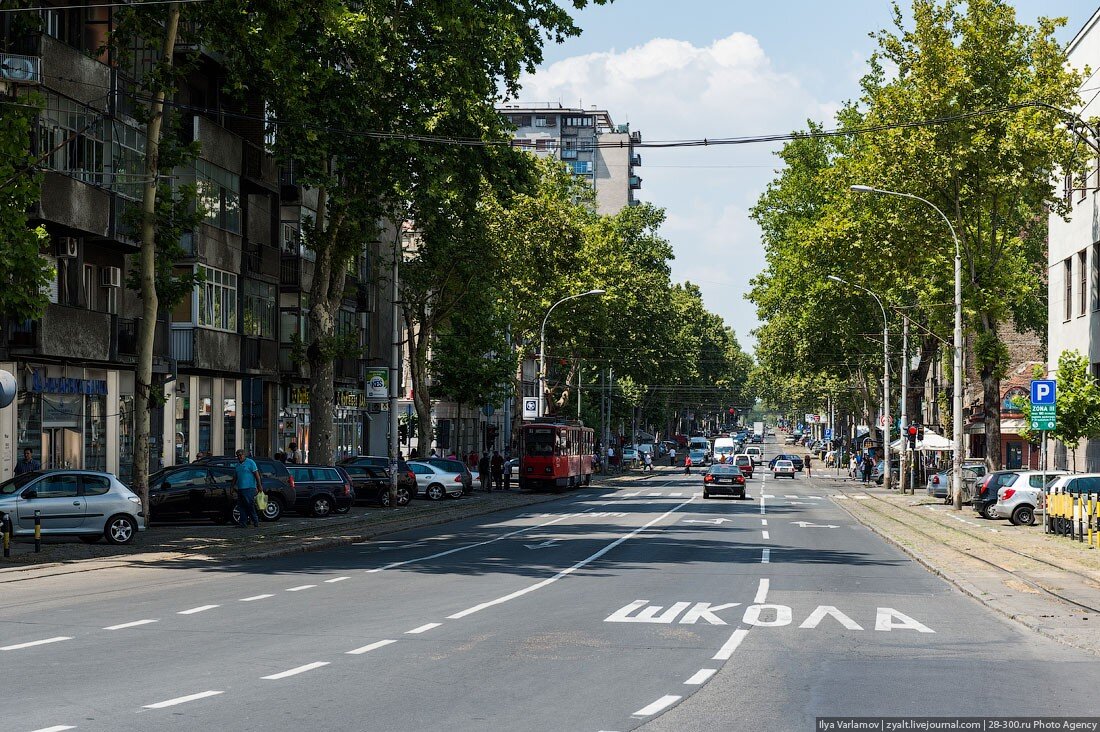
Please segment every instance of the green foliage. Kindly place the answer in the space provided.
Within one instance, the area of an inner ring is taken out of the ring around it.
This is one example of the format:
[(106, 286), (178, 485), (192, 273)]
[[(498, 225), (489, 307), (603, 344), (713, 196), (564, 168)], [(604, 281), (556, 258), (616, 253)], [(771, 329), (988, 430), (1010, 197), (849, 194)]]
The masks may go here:
[[(1076, 450), (1082, 438), (1094, 438), (1100, 436), (1100, 387), (1089, 372), (1088, 360), (1074, 349), (1060, 354), (1055, 378), (1057, 382), (1056, 409), (1056, 429), (1049, 432), (1050, 436), (1062, 442), (1070, 450)], [(1018, 397), (1014, 400), (1023, 413), (1025, 422), (1030, 426), (1031, 408), (1029, 399)], [(1021, 436), (1033, 441), (1039, 438), (1039, 433), (1029, 429), (1021, 432)], [(1043, 378), (1041, 373), (1035, 378)]]
[(30, 132), (41, 102), (40, 98), (22, 96), (0, 105), (0, 232), (4, 252), (0, 259), (0, 315), (15, 319), (33, 319), (39, 317), (48, 302), (45, 286), (56, 274), (39, 252), (48, 243), (45, 228), (29, 226), (27, 212), (39, 197), (41, 177), (33, 172), (33, 158), (30, 152)]

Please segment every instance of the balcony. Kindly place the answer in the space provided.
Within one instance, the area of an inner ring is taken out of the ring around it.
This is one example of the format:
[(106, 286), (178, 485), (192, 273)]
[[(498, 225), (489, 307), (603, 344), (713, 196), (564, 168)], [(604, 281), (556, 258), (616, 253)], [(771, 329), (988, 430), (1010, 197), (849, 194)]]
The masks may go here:
[(243, 148), (244, 154), (242, 179), (257, 183), (257, 188), (264, 191), (277, 192), (280, 184), (278, 170), (273, 156), (268, 153), (262, 148), (246, 141)]
[(336, 379), (357, 380), (359, 376), (359, 360), (356, 358), (346, 358), (335, 358), (334, 367), (334, 375)]
[(279, 347), (277, 342), (273, 340), (247, 336), (241, 338), (241, 370), (248, 372), (272, 372), (279, 358)]
[(39, 335), (39, 326), (38, 321), (30, 320), (8, 320), (4, 328), (8, 350), (14, 352), (34, 351), (38, 347)]
[[(122, 363), (135, 363), (139, 350), (142, 318), (126, 318), (112, 315), (111, 360)], [(154, 357), (169, 352), (169, 334), (167, 321), (158, 319), (154, 333), (153, 353)]]
[(241, 337), (235, 333), (195, 327), (189, 324), (172, 324), (169, 354), (177, 363), (225, 373), (239, 372), (240, 368), (242, 347), (240, 343)]
[(173, 324), (171, 329), (170, 342), (170, 357), (181, 364), (191, 364), (194, 360), (194, 330), (190, 325), (182, 326)]
[(631, 166), (642, 166), (642, 157), (640, 154), (636, 154), (631, 157)]

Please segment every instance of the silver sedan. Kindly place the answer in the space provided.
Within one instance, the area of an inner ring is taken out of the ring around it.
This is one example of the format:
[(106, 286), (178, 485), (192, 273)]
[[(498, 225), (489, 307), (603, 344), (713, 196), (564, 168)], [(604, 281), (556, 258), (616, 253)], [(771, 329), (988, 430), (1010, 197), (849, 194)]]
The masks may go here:
[(409, 460), (408, 464), (410, 469), (414, 474), (417, 484), (417, 495), (434, 500), (440, 500), (447, 496), (459, 496), (463, 494), (463, 473), (457, 472), (424, 462)]

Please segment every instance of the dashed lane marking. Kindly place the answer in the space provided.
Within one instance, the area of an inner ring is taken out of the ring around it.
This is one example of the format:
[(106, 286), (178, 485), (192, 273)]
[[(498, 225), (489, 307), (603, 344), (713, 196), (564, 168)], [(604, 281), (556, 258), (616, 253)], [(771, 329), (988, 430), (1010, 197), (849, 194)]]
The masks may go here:
[(306, 584), (308, 585), (303, 585), (289, 588), (285, 591), (289, 592), (296, 592), (317, 587), (317, 585), (313, 584)]
[(758, 589), (753, 601), (756, 604), (760, 604), (765, 602), (770, 586), (770, 580), (766, 578), (761, 578), (758, 585)]
[(439, 627), (443, 624), (440, 623), (428, 623), (426, 624), (405, 632), (405, 634), (420, 634), (432, 629)]
[(296, 675), (329, 665), (329, 662), (322, 662), (314, 662), (297, 667), (278, 673), (262, 677), (263, 680), (278, 680)]
[(225, 692), (218, 690), (209, 690), (203, 692), (175, 698), (152, 704), (146, 705), (142, 708), (151, 709), (158, 709), (165, 708), (222, 694)]
[(346, 652), (347, 655), (360, 655), (397, 642), (396, 640), (388, 639), (375, 642)]
[(75, 726), (67, 725), (58, 725), (45, 728), (40, 728), (31, 732), (63, 732), (67, 730), (75, 729)]
[(272, 594), (260, 594), (262, 595), (251, 596), (246, 598), (242, 598), (238, 601), (243, 602), (251, 602), (269, 598), (275, 596)]
[(679, 492), (675, 492), (668, 494), (670, 498), (671, 497), (683, 497), (683, 493)]
[(156, 619), (143, 619), (105, 627), (103, 630), (110, 630), (112, 631), (145, 625), (158, 622)]
[(762, 534), (762, 538), (765, 540), (770, 540), (770, 536), (769, 531), (763, 529)]
[(186, 615), (194, 614), (202, 612), (219, 607), (221, 606), (216, 604), (209, 605), (205, 605), (178, 612), (177, 614)]
[(700, 669), (683, 683), (686, 685), (700, 685), (704, 683), (712, 676), (716, 673), (717, 669)]
[(40, 640), (27, 642), (0, 647), (0, 651), (7, 651), (16, 650), (64, 641), (73, 639), (70, 637), (60, 636)]
[(762, 547), (761, 563), (770, 563), (770, 548), (764, 547), (763, 549)]
[(646, 717), (654, 715), (670, 706), (680, 700), (683, 696), (675, 695), (666, 695), (637, 711), (632, 714), (633, 717)]
[(323, 581), (326, 583), (336, 583), (347, 580), (352, 579), (348, 576), (342, 576), (334, 578)]
[(748, 633), (748, 629), (739, 628), (732, 633), (730, 637), (713, 657), (712, 660), (720, 660), (724, 661), (729, 659)]

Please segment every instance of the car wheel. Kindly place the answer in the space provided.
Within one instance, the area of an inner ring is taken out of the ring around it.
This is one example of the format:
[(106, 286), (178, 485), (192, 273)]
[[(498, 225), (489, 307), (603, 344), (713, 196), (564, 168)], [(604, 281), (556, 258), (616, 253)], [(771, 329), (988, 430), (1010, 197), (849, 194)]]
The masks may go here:
[(430, 500), (437, 501), (442, 500), (446, 495), (445, 488), (439, 483), (429, 485), (426, 490), (426, 495)]
[(334, 509), (334, 503), (331, 497), (323, 494), (314, 497), (311, 502), (310, 507), (310, 512), (313, 517), (325, 517), (331, 514)]
[(981, 507), (980, 515), (987, 520), (994, 520), (998, 517), (995, 512), (995, 504), (987, 503)]
[[(379, 493), (378, 502), (379, 506), (385, 508), (390, 507), (390, 497), (388, 487)], [(400, 491), (400, 487), (398, 490)]]
[(138, 530), (137, 523), (132, 516), (120, 514), (110, 518), (106, 524), (104, 530), (104, 536), (110, 544), (118, 545), (129, 544), (133, 542)]
[(284, 509), (281, 498), (269, 496), (267, 506), (264, 511), (260, 514), (260, 518), (265, 521), (271, 522), (278, 521), (282, 516)]
[(89, 544), (94, 544), (99, 542), (103, 537), (102, 535), (82, 535), (78, 538), (83, 542)]
[(412, 496), (407, 488), (398, 486), (397, 491), (397, 506), (405, 506), (410, 503)]
[(1010, 520), (1013, 525), (1024, 525), (1031, 526), (1035, 525), (1035, 517), (1033, 508), (1029, 506), (1019, 506), (1012, 512)]

